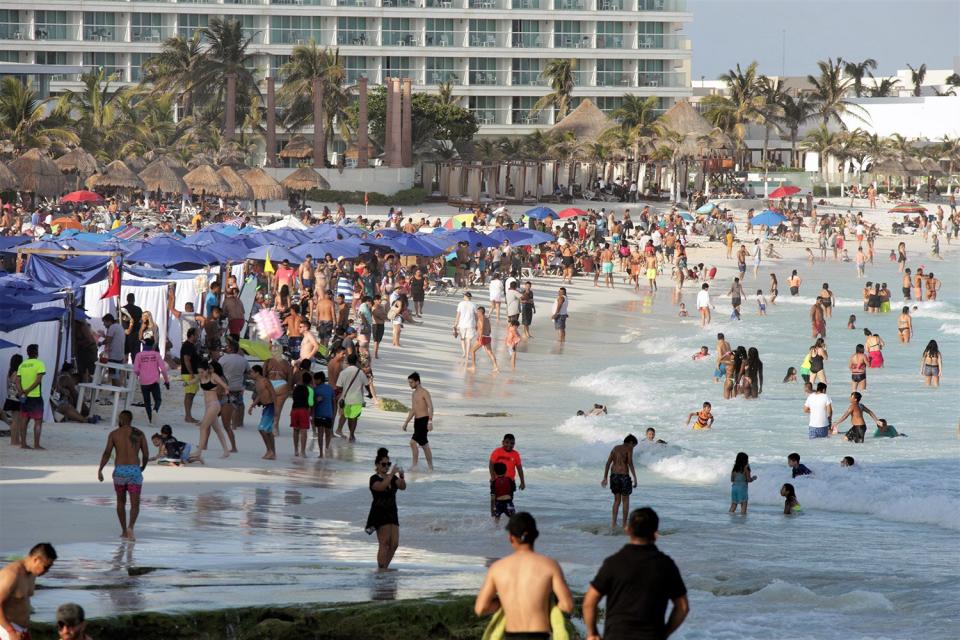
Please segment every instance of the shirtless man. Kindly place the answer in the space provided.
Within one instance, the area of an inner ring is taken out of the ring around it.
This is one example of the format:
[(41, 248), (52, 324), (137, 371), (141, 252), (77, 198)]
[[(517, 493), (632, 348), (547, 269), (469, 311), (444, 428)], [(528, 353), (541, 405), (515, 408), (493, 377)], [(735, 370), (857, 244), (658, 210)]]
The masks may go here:
[(302, 293), (306, 295), (306, 292), (314, 290), (315, 282), (315, 269), (312, 258), (312, 255), (307, 254), (303, 263), (299, 266), (297, 274)]
[[(638, 442), (637, 438), (630, 434), (624, 438), (623, 444), (614, 446), (610, 453), (605, 466), (604, 476), (600, 486), (607, 487), (609, 475), (610, 489), (614, 496), (611, 525), (612, 529), (616, 529), (618, 511), (622, 501), (623, 507), (623, 526), (626, 527), (629, 513), (629, 501), (633, 489), (637, 487), (637, 478), (633, 460), (633, 451)], [(631, 474), (633, 479), (631, 484)]]
[[(117, 515), (122, 530), (121, 538), (135, 541), (134, 528), (139, 512), (140, 498), (143, 481), (142, 471), (148, 463), (149, 455), (147, 440), (143, 432), (132, 426), (132, 412), (125, 410), (119, 413), (119, 426), (108, 435), (106, 446), (102, 456), (97, 476), (99, 481), (103, 482), (103, 469), (114, 451), (116, 452), (113, 480), (117, 501)], [(128, 524), (126, 513), (126, 498), (129, 492), (131, 504)]]
[(810, 316), (812, 328), (812, 338), (826, 337), (826, 326), (824, 316), (824, 308), (822, 303), (822, 299), (818, 297), (812, 306), (810, 312)]
[(613, 277), (613, 270), (614, 266), (613, 259), (614, 253), (607, 242), (603, 247), (600, 253), (600, 257), (601, 265), (604, 276), (605, 287), (614, 288)]
[(657, 258), (655, 253), (654, 255), (645, 255), (645, 274), (648, 281), (648, 288), (651, 293), (657, 290), (657, 284), (656, 280), (657, 272)]
[(309, 320), (301, 317), (299, 321), (299, 329), (301, 333), (301, 339), (298, 361), (312, 361), (319, 349), (319, 345), (316, 338), (311, 331), (311, 324)]
[[(346, 356), (346, 352), (343, 348), (339, 348), (328, 361), (327, 380), (334, 384), (339, 377), (339, 375), (343, 368)], [(332, 423), (336, 423), (336, 419), (339, 408), (338, 400), (339, 396), (335, 393), (333, 401), (333, 414), (331, 420)]]
[(905, 344), (910, 342), (913, 333), (912, 328), (912, 319), (910, 315), (910, 310), (909, 306), (903, 306), (901, 314), (898, 319), (898, 331), (900, 342)]
[(317, 292), (316, 317), (318, 323), (317, 332), (317, 337), (320, 343), (328, 344), (333, 332), (335, 317), (335, 311), (333, 302), (330, 298), (328, 291), (322, 289)]
[(550, 640), (551, 635), (550, 613), (553, 595), (557, 600), (557, 606), (563, 611), (569, 613), (573, 610), (573, 599), (560, 566), (554, 559), (534, 552), (534, 543), (539, 534), (534, 518), (529, 513), (521, 512), (512, 516), (507, 526), (508, 537), (514, 553), (494, 563), (489, 570), (475, 602), (475, 613), (481, 616), (491, 614), (502, 608), (505, 616), (505, 639), (518, 638)]
[(922, 268), (918, 268), (913, 277), (913, 299), (918, 301), (923, 300), (923, 290), (924, 274)]
[(572, 284), (572, 279), (574, 268), (574, 249), (571, 243), (567, 243), (561, 248), (563, 273), (562, 283), (568, 283)]
[(419, 372), (413, 372), (408, 377), (408, 383), (412, 391), (411, 398), (411, 408), (403, 424), (403, 430), (406, 431), (410, 421), (413, 419), (414, 431), (410, 441), (410, 445), (412, 453), (412, 460), (411, 469), (416, 469), (418, 464), (418, 447), (422, 447), (429, 471), (433, 471), (432, 454), (428, 439), (427, 433), (433, 430), (433, 415), (434, 409), (431, 394), (422, 386)]
[(863, 414), (865, 413), (871, 416), (879, 428), (879, 418), (865, 405), (861, 403), (862, 395), (857, 391), (850, 393), (850, 404), (847, 410), (833, 426), (836, 430), (847, 417), (851, 417), (852, 427), (848, 430), (844, 436), (844, 440), (852, 442), (863, 443), (866, 430), (865, 420)]
[[(721, 360), (728, 352), (732, 351), (731, 345), (726, 341), (723, 333), (717, 333), (717, 341), (715, 346), (716, 364), (716, 370), (722, 373), (721, 374), (726, 372), (721, 370)], [(714, 382), (718, 382), (719, 378), (715, 378)]]
[(492, 349), (492, 332), (490, 320), (486, 313), (485, 307), (477, 307), (476, 316), (476, 325), (477, 335), (476, 340), (470, 350), (471, 363), (468, 367), (469, 370), (476, 370), (476, 352), (482, 349), (486, 352), (492, 363), (494, 373), (499, 371), (498, 363)]
[(907, 268), (904, 273), (902, 280), (902, 290), (903, 296), (905, 301), (911, 299), (911, 281), (912, 283), (911, 269)]
[(275, 440), (273, 429), (275, 395), (273, 386), (263, 374), (263, 368), (259, 365), (254, 365), (251, 369), (251, 377), (254, 381), (255, 385), (252, 401), (247, 414), (251, 414), (256, 406), (263, 407), (258, 429), (265, 446), (266, 452), (262, 459), (272, 460), (276, 459)]
[(29, 626), (31, 609), (30, 599), (34, 592), (36, 578), (46, 574), (57, 559), (57, 553), (50, 543), (43, 542), (34, 546), (26, 558), (9, 563), (0, 572), (0, 640), (30, 640)]

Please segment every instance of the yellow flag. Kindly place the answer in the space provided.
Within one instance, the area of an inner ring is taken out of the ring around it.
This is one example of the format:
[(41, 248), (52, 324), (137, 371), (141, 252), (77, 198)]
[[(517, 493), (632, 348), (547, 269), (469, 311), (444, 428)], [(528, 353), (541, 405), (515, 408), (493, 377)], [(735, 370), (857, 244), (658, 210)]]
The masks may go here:
[(266, 256), (264, 269), (264, 273), (273, 274), (275, 270), (270, 260), (269, 251), (267, 251)]

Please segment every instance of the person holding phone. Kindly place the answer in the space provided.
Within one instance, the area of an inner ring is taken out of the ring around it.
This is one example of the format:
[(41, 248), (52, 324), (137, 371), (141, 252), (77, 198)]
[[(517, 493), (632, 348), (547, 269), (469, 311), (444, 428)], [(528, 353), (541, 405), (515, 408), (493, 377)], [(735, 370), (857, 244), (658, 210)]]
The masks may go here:
[(366, 531), (369, 535), (376, 531), (379, 544), (377, 562), (380, 570), (386, 570), (393, 558), (399, 545), (399, 524), (396, 497), (397, 491), (406, 489), (403, 469), (397, 465), (391, 464), (387, 448), (380, 448), (377, 453), (375, 464), (375, 472), (369, 479), (370, 490), (373, 498), (366, 525)]

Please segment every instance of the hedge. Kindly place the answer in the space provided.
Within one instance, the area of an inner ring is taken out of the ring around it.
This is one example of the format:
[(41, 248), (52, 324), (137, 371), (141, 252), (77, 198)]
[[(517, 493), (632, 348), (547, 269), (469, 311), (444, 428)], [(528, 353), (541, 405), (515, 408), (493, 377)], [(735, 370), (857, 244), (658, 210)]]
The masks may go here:
[[(426, 198), (426, 190), (420, 187), (412, 187), (390, 195), (374, 192), (366, 192), (370, 205), (385, 206), (406, 206), (422, 204)], [(349, 204), (364, 204), (364, 192), (357, 191), (324, 190), (314, 189), (307, 192), (307, 199), (332, 206), (336, 203)]]

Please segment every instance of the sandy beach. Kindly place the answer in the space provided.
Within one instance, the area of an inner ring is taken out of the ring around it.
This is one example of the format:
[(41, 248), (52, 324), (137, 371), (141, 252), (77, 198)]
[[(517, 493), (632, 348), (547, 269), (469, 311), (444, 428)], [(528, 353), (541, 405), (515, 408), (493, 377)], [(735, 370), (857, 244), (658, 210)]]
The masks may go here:
[[(720, 243), (695, 236), (689, 262), (718, 266), (713, 299), (719, 310), (709, 331), (676, 317), (669, 274), (660, 276), (657, 296), (629, 291), (618, 272), (615, 291), (594, 287), (592, 277), (577, 277), (572, 285), (568, 344), (556, 344), (548, 312), (560, 278), (533, 279), (538, 313), (513, 373), (503, 342), (505, 321), (494, 322), (494, 343), (502, 371), (494, 375), (481, 352), (477, 372), (466, 371), (450, 330), (459, 296), (428, 297), (422, 324), (405, 326), (400, 349), (384, 342), (374, 368), (378, 395), (410, 404), (406, 375), (418, 370), (437, 407), (432, 436), (436, 473), (409, 471), (410, 488), (400, 496), (401, 543), (393, 572), (375, 573), (376, 540), (362, 532), (370, 500), (367, 485), (377, 447), (388, 446), (394, 459), (409, 468), (409, 436), (400, 430), (404, 415), (368, 405), (359, 421), (357, 444), (335, 440), (332, 459), (293, 459), (287, 405), (282, 417), (277, 461), (266, 461), (253, 416), (237, 434), (239, 453), (221, 460), (215, 440), (204, 465), (147, 468), (136, 544), (120, 541), (111, 483), (97, 483), (96, 469), (110, 425), (45, 424), (43, 453), (10, 448), (8, 440), (0, 444), (0, 553), (18, 556), (40, 539), (52, 541), (62, 557), (33, 600), (36, 620), (50, 621), (59, 602), (80, 601), (92, 618), (143, 610), (168, 611), (266, 604), (363, 601), (475, 592), (488, 560), (510, 552), (503, 533), (494, 530), (485, 507), (486, 459), (506, 431), (516, 433), (531, 487), (516, 498), (519, 507), (542, 519), (541, 549), (560, 558), (575, 593), (583, 591), (601, 559), (625, 541), (603, 530), (609, 518), (609, 492), (598, 487), (606, 450), (631, 429), (654, 425), (678, 450), (668, 459), (640, 453), (641, 489), (634, 505), (653, 504), (662, 515), (663, 547), (691, 577), (693, 614), (678, 637), (753, 637), (737, 622), (724, 623), (747, 605), (761, 611), (799, 602), (816, 620), (806, 633), (814, 637), (870, 637), (872, 627), (860, 626), (845, 635), (832, 628), (846, 610), (855, 610), (889, 622), (903, 602), (871, 584), (832, 588), (831, 578), (806, 569), (791, 583), (788, 557), (749, 559), (745, 575), (723, 569), (739, 530), (765, 549), (776, 548), (770, 536), (784, 535), (783, 524), (762, 512), (778, 509), (774, 480), (755, 489), (759, 513), (742, 525), (727, 521), (721, 478), (738, 447), (755, 446), (764, 477), (771, 477), (786, 453), (807, 443), (800, 390), (774, 390), (753, 405), (737, 399), (718, 409), (718, 423), (750, 425), (740, 438), (707, 444), (678, 426), (698, 398), (720, 398), (705, 366), (693, 369), (688, 357), (700, 342), (713, 348), (716, 330), (734, 332), (733, 343), (757, 344), (769, 364), (768, 385), (778, 388), (785, 366), (798, 364), (808, 339), (807, 305), (782, 301), (760, 320), (749, 295), (743, 324), (731, 326), (725, 293), (737, 268)], [(943, 279), (942, 303), (920, 306), (917, 338), (901, 361), (891, 355), (890, 380), (868, 394), (912, 436), (894, 450), (862, 445), (875, 469), (913, 459), (917, 475), (929, 479), (959, 449), (947, 403), (959, 388), (948, 374), (940, 391), (924, 390), (915, 373), (915, 355), (931, 337), (958, 345), (958, 244), (941, 243), (942, 261), (932, 258), (921, 236), (891, 236), (891, 215), (858, 202), (851, 210), (880, 225), (874, 265), (868, 265), (866, 280), (880, 278), (899, 291), (896, 267), (886, 256), (904, 240), (912, 265), (923, 264)], [(878, 325), (893, 352), (895, 313), (874, 320), (860, 310), (853, 263), (806, 263), (805, 250), (817, 239), (804, 229), (804, 243), (776, 243), (781, 259), (763, 262), (759, 282), (748, 279), (745, 289), (768, 288), (768, 273), (777, 272), (783, 297), (790, 268), (805, 277), (802, 295), (812, 299), (827, 276), (843, 301), (830, 323), (831, 336), (839, 334), (849, 312), (858, 314), (858, 327)], [(830, 492), (848, 481), (824, 474), (824, 486), (806, 488), (810, 512), (840, 511), (844, 530), (895, 535), (898, 526), (919, 527), (923, 553), (951, 552), (959, 524), (954, 514), (903, 519), (868, 504), (845, 505), (840, 498), (813, 498), (814, 491)], [(196, 427), (183, 424), (182, 386), (177, 373), (152, 429), (141, 408), (134, 408), (135, 425), (150, 433), (169, 423), (180, 440), (197, 443)], [(843, 374), (850, 339), (844, 337), (830, 364), (837, 406), (844, 406), (848, 380)], [(612, 414), (599, 420), (571, 419), (590, 399), (610, 405)], [(828, 450), (805, 450), (822, 468), (839, 460), (843, 446), (831, 440)], [(928, 494), (927, 514), (959, 504), (941, 490)], [(738, 240), (754, 240), (744, 232), (744, 203), (729, 202), (738, 223)], [(929, 626), (924, 637), (948, 638), (945, 622)], [(903, 401), (915, 415), (889, 401), (899, 387), (910, 391)], [(424, 205), (429, 217), (456, 213), (445, 205)], [(682, 296), (694, 316), (695, 287), (687, 283)], [(614, 204), (614, 210), (638, 212), (644, 204)], [(699, 539), (710, 541), (714, 549), (690, 552)], [(933, 589), (944, 569), (927, 567)], [(820, 206), (820, 214), (847, 212), (843, 206)], [(672, 373), (697, 379), (678, 388)], [(799, 566), (810, 549), (791, 550)], [(783, 580), (798, 586), (782, 599)], [(475, 302), (486, 303), (486, 291), (475, 289)], [(920, 426), (939, 431), (926, 440)], [(801, 523), (815, 529), (816, 514)], [(97, 406), (99, 415), (109, 417), (109, 407)], [(791, 436), (771, 434), (778, 425)], [(910, 489), (919, 497), (927, 484)], [(577, 492), (589, 485), (589, 500)], [(755, 637), (778, 635), (769, 628)]]

